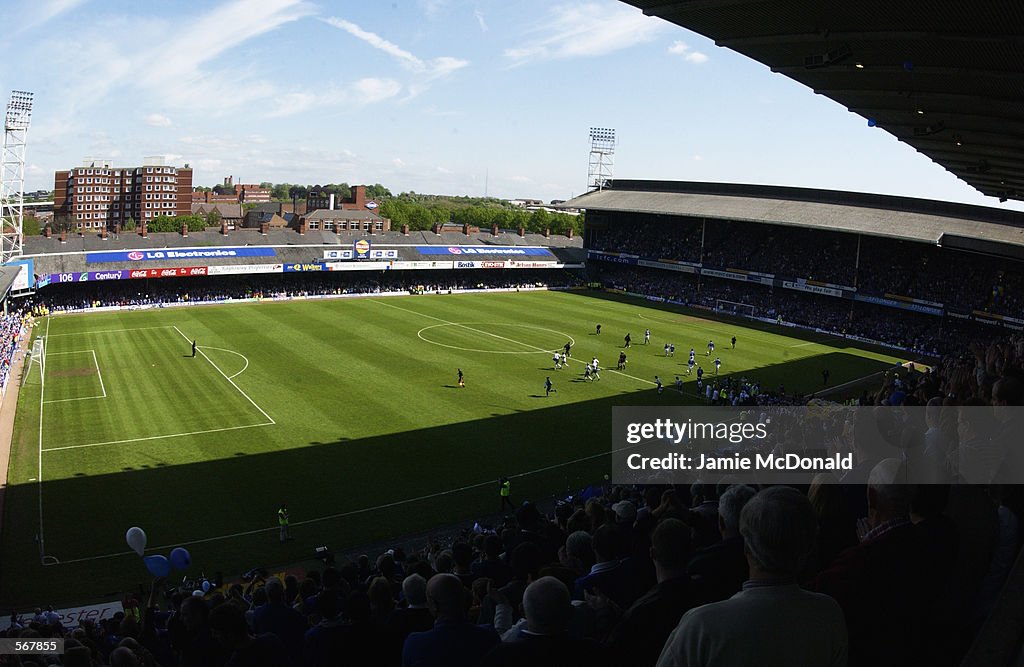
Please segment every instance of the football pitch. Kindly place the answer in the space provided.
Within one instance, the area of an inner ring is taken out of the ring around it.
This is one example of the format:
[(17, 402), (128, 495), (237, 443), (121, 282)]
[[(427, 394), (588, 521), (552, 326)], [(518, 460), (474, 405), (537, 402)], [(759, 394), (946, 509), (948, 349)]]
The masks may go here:
[[(596, 292), (525, 292), (272, 302), (52, 317), (37, 321), (31, 337), (45, 336), (45, 364), (30, 364), (19, 397), (0, 547), (0, 606), (88, 601), (150, 580), (141, 559), (127, 549), (126, 528), (140, 525), (148, 534), (149, 553), (167, 554), (173, 546), (186, 545), (193, 557), (192, 575), (221, 571), (230, 579), (249, 569), (308, 560), (319, 545), (339, 550), (498, 512), (497, 478), (511, 476), (513, 500), (542, 499), (601, 480), (609, 465), (612, 406), (696, 403), (695, 376), (684, 376), (690, 347), (710, 378), (713, 358), (704, 355), (709, 337), (715, 341), (723, 372), (760, 380), (763, 387), (808, 393), (820, 387), (824, 368), (835, 385), (872, 374), (902, 359), (885, 352), (857, 347), (838, 339), (796, 330), (714, 319)], [(294, 541), (279, 544), (275, 513), (281, 501), (289, 503)], [(574, 343), (568, 368), (554, 371), (550, 357), (567, 342)], [(602, 364), (601, 381), (582, 380), (583, 363), (596, 355)], [(614, 370), (627, 331), (633, 342), (624, 371)], [(683, 396), (670, 387), (677, 373), (686, 379)], [(654, 391), (654, 375), (666, 382), (663, 395)], [(664, 343), (675, 343), (675, 357), (664, 356)], [(457, 387), (456, 372), (465, 372), (466, 388)], [(643, 345), (643, 329), (651, 328), (651, 345)], [(545, 397), (547, 375), (557, 391)]]

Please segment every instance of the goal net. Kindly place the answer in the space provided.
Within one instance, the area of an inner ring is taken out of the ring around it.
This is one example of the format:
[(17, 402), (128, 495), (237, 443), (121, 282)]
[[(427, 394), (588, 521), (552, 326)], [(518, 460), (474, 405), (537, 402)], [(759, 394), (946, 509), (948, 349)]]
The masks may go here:
[(38, 370), (41, 382), (45, 369), (45, 356), (44, 339), (40, 336), (33, 341), (32, 347), (27, 357), (22, 377), (22, 386), (25, 385), (34, 367), (38, 366)]
[(747, 304), (720, 299), (716, 299), (715, 304), (715, 311), (724, 313), (752, 318), (756, 316), (756, 310), (754, 306)]

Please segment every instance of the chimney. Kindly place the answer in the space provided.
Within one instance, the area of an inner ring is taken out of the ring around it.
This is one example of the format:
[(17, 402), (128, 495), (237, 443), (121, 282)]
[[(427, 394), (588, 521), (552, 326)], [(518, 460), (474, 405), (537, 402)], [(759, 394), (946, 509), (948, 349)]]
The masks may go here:
[(140, 226), (140, 233), (143, 238), (148, 238), (148, 225), (147, 221), (143, 220)]
[(401, 233), (405, 236), (409, 236), (409, 227), (407, 224), (403, 224), (400, 229)]
[(520, 226), (517, 231), (518, 231), (518, 235), (521, 237), (525, 237), (525, 228), (521, 226)]
[(464, 223), (462, 227), (462, 232), (463, 234), (468, 236), (470, 233), (469, 225), (468, 223)]
[(303, 236), (307, 230), (307, 223), (304, 217), (300, 219), (300, 222), (298, 228), (298, 233)]
[(550, 229), (546, 228), (543, 231), (543, 235), (545, 238), (549, 238), (550, 236)]
[(121, 223), (119, 222), (115, 222), (114, 229), (114, 234), (118, 236), (121, 232)]
[(79, 236), (83, 236), (84, 238), (84, 227), (80, 222), (77, 227), (77, 231)]
[(569, 227), (566, 232), (566, 234), (567, 238), (572, 239), (574, 236), (574, 231), (572, 227)]
[(432, 225), (432, 230), (434, 234), (440, 235), (441, 233), (441, 224), (439, 223), (434, 223), (433, 227)]
[(102, 240), (108, 240), (108, 231), (105, 225), (101, 230), (101, 232), (100, 236)]
[(222, 220), (221, 229), (221, 233), (224, 237), (228, 235), (228, 226), (226, 221)]
[(259, 229), (260, 233), (262, 236), (266, 236), (268, 232), (269, 226), (269, 224), (265, 222), (261, 223), (260, 224)]
[(491, 232), (492, 236), (498, 236), (499, 232), (499, 228), (497, 224), (492, 224), (491, 228)]
[(66, 243), (66, 233), (63, 229), (60, 234), (59, 239), (60, 243)]
[(181, 235), (184, 237), (188, 237), (188, 227), (186, 223), (182, 223), (181, 228)]
[(362, 185), (352, 186), (351, 190), (354, 202), (354, 207), (359, 210), (365, 209), (366, 199), (366, 188)]
[(52, 237), (52, 231), (51, 227), (48, 224), (44, 229), (44, 237), (48, 239)]
[(335, 195), (336, 194), (332, 193), (329, 196), (329, 200), (328, 209), (331, 210), (335, 210)]

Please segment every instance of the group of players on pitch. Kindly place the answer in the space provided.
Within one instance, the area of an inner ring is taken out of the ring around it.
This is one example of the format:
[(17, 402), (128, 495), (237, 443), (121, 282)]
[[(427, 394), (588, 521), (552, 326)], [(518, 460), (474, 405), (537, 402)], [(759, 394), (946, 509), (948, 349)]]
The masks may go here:
[[(558, 371), (567, 367), (572, 351), (572, 342), (566, 342), (561, 352), (555, 351), (552, 358), (553, 370)], [(703, 388), (704, 369), (697, 364), (695, 350), (691, 347), (686, 373), (687, 377), (696, 371), (698, 396)], [(600, 364), (596, 356), (589, 362), (584, 362), (583, 381), (600, 381)], [(624, 338), (624, 345), (619, 354), (617, 370), (624, 370), (627, 363), (627, 356), (625, 350), (631, 347), (631, 334), (627, 333)], [(555, 391), (551, 378), (547, 376), (544, 383), (545, 397)], [(664, 348), (666, 357), (673, 357), (675, 352), (675, 343), (666, 343)], [(714, 340), (708, 339), (706, 356), (710, 357), (715, 351)], [(460, 367), (457, 372), (458, 387), (465, 387), (464, 374)], [(654, 381), (659, 394), (663, 392), (663, 382), (659, 376), (655, 374)], [(674, 385), (680, 394), (683, 390), (683, 380), (676, 374)], [(713, 362), (717, 377), (722, 364), (720, 357), (716, 356)], [(648, 327), (644, 332), (644, 345), (650, 344), (651, 332)], [(734, 335), (731, 339), (732, 350), (736, 347), (737, 339)], [(603, 327), (597, 323), (595, 334), (600, 335)]]

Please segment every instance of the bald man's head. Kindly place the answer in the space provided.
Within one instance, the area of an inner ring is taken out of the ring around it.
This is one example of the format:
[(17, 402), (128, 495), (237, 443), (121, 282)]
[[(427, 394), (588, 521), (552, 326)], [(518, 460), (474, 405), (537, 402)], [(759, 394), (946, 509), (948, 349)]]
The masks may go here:
[(427, 583), (427, 598), (430, 609), (436, 618), (461, 619), (465, 617), (465, 590), (459, 578), (451, 573), (435, 574)]
[(543, 635), (554, 635), (566, 632), (571, 614), (571, 599), (567, 587), (557, 578), (550, 576), (544, 576), (531, 583), (526, 589), (523, 596), (523, 608), (530, 632)]

